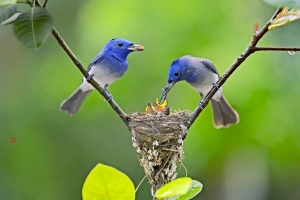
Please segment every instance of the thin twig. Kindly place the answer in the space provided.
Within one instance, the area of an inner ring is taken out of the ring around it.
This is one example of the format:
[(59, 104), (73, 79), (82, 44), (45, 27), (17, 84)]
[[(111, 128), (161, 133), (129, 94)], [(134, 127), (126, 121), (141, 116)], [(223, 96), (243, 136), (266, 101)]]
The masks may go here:
[(184, 164), (181, 162), (180, 161), (180, 166), (182, 166), (185, 170), (185, 177), (187, 177), (188, 173), (188, 171)]
[[(244, 62), (246, 58), (256, 51), (260, 51), (256, 46), (259, 41), (268, 31), (268, 27), (271, 23), (274, 18), (282, 11), (282, 8), (278, 8), (275, 12), (271, 18), (264, 26), (260, 31), (255, 31), (253, 38), (251, 42), (247, 48), (234, 62), (231, 66), (225, 73), (222, 77), (220, 77), (216, 84), (216, 85), (220, 86), (219, 87), (223, 85), (233, 72)], [(199, 106), (194, 110), (186, 124), (186, 128), (187, 126), (188, 130), (202, 111), (208, 104), (210, 100), (217, 91), (219, 89), (216, 87), (212, 87), (212, 88), (202, 101), (199, 102)]]
[(140, 186), (144, 180), (147, 176), (148, 175), (145, 175), (138, 185), (135, 190), (135, 194), (137, 192)]
[(48, 0), (45, 0), (42, 7), (45, 8), (46, 8), (46, 6), (48, 2)]
[(31, 2), (27, 1), (18, 1), (18, 3), (20, 3), (29, 4), (31, 7)]
[(255, 47), (255, 51), (288, 51), (293, 52), (300, 51), (300, 48), (296, 47)]
[(166, 148), (162, 148), (162, 150), (176, 152), (178, 152), (178, 150), (170, 149)]

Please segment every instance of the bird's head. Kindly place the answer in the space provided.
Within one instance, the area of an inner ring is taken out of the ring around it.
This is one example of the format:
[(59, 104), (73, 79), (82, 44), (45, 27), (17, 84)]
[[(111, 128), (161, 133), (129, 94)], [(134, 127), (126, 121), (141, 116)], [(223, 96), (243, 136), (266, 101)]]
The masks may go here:
[(173, 61), (169, 69), (168, 76), (168, 82), (165, 88), (162, 92), (162, 96), (161, 100), (167, 99), (166, 98), (167, 94), (175, 84), (176, 83), (183, 80), (188, 81), (189, 77), (189, 71), (191, 70), (188, 70), (189, 64), (189, 57), (191, 56), (183, 56)]
[(179, 58), (172, 62), (172, 63), (169, 69), (168, 76), (168, 84), (173, 83), (175, 84), (177, 82), (183, 80), (184, 74), (184, 68), (183, 70), (184, 66), (183, 67), (182, 62), (181, 58)]
[(106, 45), (104, 48), (104, 50), (105, 52), (110, 54), (115, 57), (119, 60), (122, 61), (126, 61), (126, 59), (129, 54), (130, 53), (134, 51), (143, 51), (144, 49), (144, 47), (143, 46), (132, 43), (132, 42), (122, 38), (114, 38), (116, 39), (111, 39)]

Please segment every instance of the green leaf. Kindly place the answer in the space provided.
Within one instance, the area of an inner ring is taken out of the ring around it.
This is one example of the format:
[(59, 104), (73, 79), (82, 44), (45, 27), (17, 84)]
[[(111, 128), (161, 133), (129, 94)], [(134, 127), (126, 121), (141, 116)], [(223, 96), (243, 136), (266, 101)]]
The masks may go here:
[(135, 200), (135, 195), (134, 186), (132, 182), (127, 175), (123, 173), (112, 167), (101, 164), (97, 164), (92, 170), (89, 174), (84, 183), (82, 191), (83, 200), (110, 200), (114, 199), (119, 200)]
[(168, 183), (157, 190), (155, 195), (157, 199), (165, 198), (182, 195), (186, 194), (188, 191), (192, 182), (192, 179), (188, 177), (183, 177), (185, 178), (178, 178)]
[(195, 180), (192, 180), (191, 186), (190, 187), (187, 193), (183, 195), (179, 196), (173, 197), (168, 198), (167, 200), (187, 200), (191, 199), (197, 195), (199, 193), (200, 193), (203, 187), (203, 185), (199, 182)]
[(26, 46), (30, 48), (36, 49), (40, 48), (50, 35), (53, 28), (53, 21), (51, 15), (44, 8), (38, 7), (33, 7), (32, 9), (18, 16), (16, 20), (14, 21), (13, 26), (13, 30), (16, 38), (22, 43)]
[(16, 0), (0, 0), (0, 6), (8, 5), (13, 4), (14, 4), (18, 1)]
[(14, 14), (9, 18), (1, 23), (1, 25), (5, 25), (12, 24), (21, 13), (19, 12), (17, 12)]
[(1, 23), (6, 20), (8, 19), (15, 14), (17, 9), (17, 5), (16, 4), (12, 4), (14, 5), (11, 5), (6, 8), (5, 9), (4, 11), (0, 13), (0, 23)]
[(288, 24), (293, 21), (298, 20), (300, 19), (300, 10), (298, 9), (294, 9), (288, 10), (288, 9), (286, 6), (276, 17), (271, 23), (271, 25), (267, 28), (270, 30), (274, 28), (275, 28)]
[(300, 8), (300, 1), (290, 0), (264, 0), (264, 2), (268, 4), (277, 8), (277, 7), (282, 6), (286, 6), (296, 8)]

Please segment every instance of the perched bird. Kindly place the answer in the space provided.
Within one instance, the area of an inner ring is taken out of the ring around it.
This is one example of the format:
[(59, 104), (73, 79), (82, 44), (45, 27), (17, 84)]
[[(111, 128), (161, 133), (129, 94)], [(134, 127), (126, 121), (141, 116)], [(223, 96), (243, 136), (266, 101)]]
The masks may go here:
[[(133, 44), (133, 43), (125, 39), (120, 38), (116, 38), (109, 41), (96, 56), (89, 65), (87, 69), (89, 77), (93, 77), (94, 80), (110, 94), (107, 89), (108, 86), (116, 80), (123, 76), (128, 68), (127, 56), (134, 51), (143, 51), (144, 47), (140, 45)], [(88, 95), (94, 88), (91, 84), (90, 85), (84, 77), (83, 82), (75, 92), (70, 95), (70, 97), (63, 101), (60, 106), (60, 110), (65, 111), (71, 115), (75, 114), (78, 109)]]
[[(162, 94), (163, 98), (165, 99), (168, 92), (176, 82), (184, 80), (192, 86), (195, 90), (199, 92), (201, 99), (210, 91), (213, 85), (215, 85), (219, 78), (219, 75), (216, 68), (211, 61), (201, 58), (194, 57), (187, 55), (176, 59), (171, 65), (168, 74), (168, 83)], [(237, 112), (231, 107), (222, 94), (222, 87), (220, 87), (211, 100), (214, 119), (214, 124), (216, 128), (227, 127), (232, 124), (235, 124), (239, 122), (239, 117)]]

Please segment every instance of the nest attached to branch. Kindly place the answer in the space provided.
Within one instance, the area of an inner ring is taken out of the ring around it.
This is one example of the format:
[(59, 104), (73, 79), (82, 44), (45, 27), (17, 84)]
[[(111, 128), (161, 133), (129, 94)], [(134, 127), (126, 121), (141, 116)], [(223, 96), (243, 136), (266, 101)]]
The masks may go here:
[(171, 114), (167, 116), (160, 112), (151, 114), (141, 113), (134, 113), (126, 115), (128, 121), (128, 125), (132, 134), (132, 139), (133, 147), (135, 147), (137, 152), (139, 161), (149, 179), (152, 186), (152, 193), (153, 197), (158, 188), (176, 178), (177, 174), (176, 172), (177, 164), (181, 162), (183, 158), (183, 144), (188, 131), (185, 125), (191, 113), (190, 111), (179, 111)]

